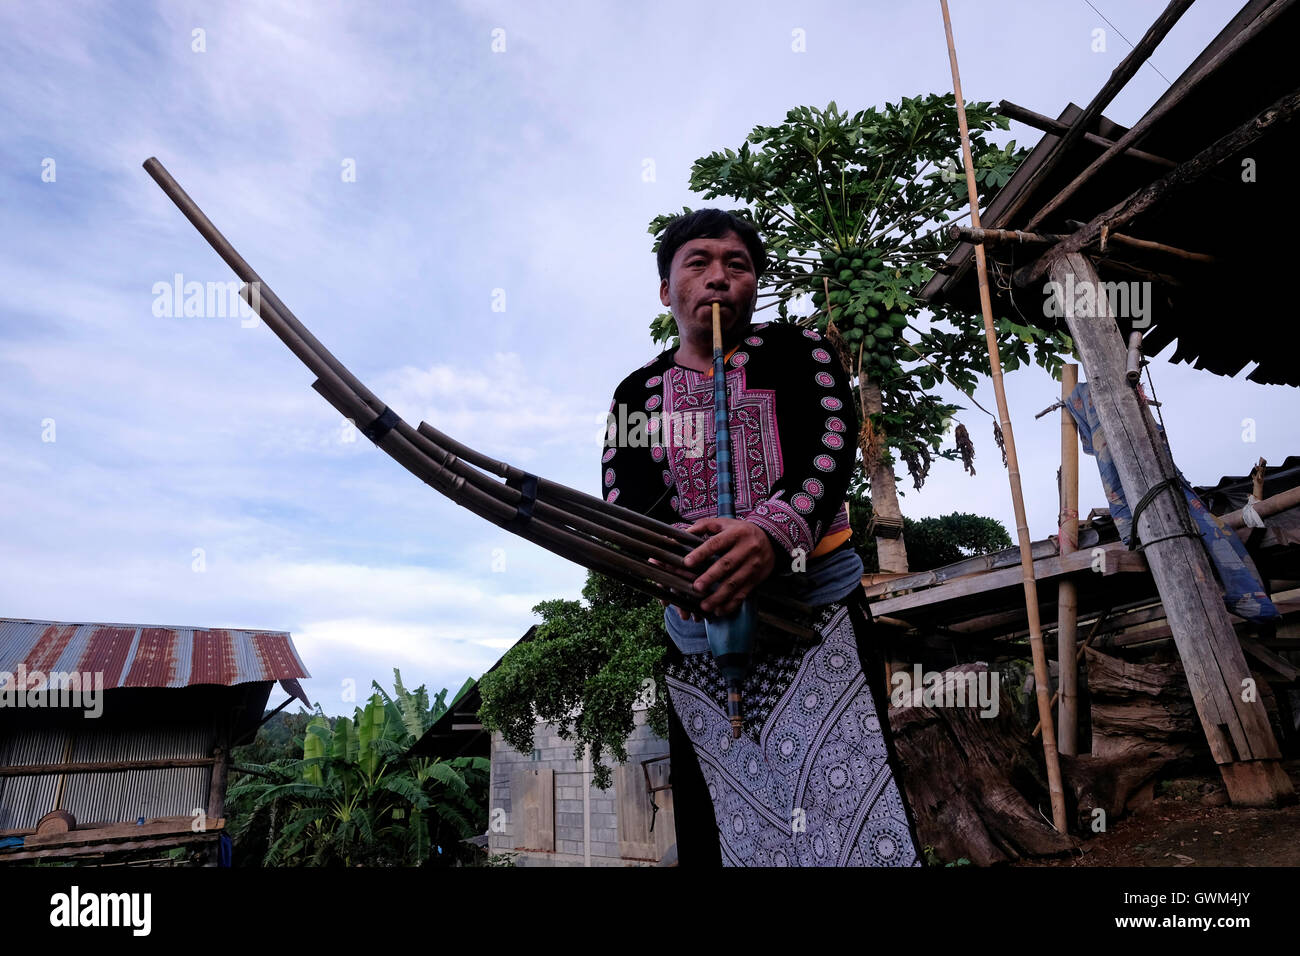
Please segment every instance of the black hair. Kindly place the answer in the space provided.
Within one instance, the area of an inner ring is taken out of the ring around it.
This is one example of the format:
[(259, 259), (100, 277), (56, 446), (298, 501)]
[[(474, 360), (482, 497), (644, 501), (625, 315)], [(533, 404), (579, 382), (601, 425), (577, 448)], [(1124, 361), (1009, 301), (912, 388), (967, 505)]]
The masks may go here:
[(663, 232), (657, 254), (658, 271), (661, 279), (668, 279), (673, 257), (682, 246), (691, 240), (701, 238), (718, 239), (733, 231), (745, 245), (755, 269), (756, 277), (761, 277), (766, 263), (766, 251), (765, 246), (755, 227), (747, 220), (720, 209), (708, 208), (681, 215), (670, 220)]

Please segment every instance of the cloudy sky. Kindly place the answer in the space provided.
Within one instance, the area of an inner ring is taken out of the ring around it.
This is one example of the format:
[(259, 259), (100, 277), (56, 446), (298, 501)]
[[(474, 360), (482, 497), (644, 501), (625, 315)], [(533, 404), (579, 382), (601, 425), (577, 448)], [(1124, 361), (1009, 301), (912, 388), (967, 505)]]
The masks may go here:
[[(331, 714), (352, 709), (339, 698), (343, 680), (391, 682), (391, 668), (435, 691), (478, 676), (534, 622), (537, 601), (578, 595), (586, 572), (484, 522), (431, 491), (364, 440), (348, 442), (338, 414), (310, 389), (312, 377), (266, 329), (233, 316), (168, 314), (155, 284), (229, 281), (233, 276), (140, 167), (156, 155), (315, 334), (409, 422), (426, 420), (483, 451), (585, 491), (598, 492), (598, 438), (614, 384), (658, 352), (646, 328), (660, 308), (648, 224), (653, 215), (703, 203), (686, 189), (691, 162), (804, 104), (854, 110), (952, 86), (937, 2), (703, 4), (695, 0), (653, 3), (97, 3), (21, 4), (0, 2), (0, 488), (0, 617), (289, 630), (313, 677), (305, 688)], [(1070, 101), (1085, 105), (1130, 47), (1165, 5), (1152, 0), (952, 0), (966, 98), (1013, 101), (1054, 116)], [(1195, 484), (1300, 450), (1293, 393), (1156, 362), (1152, 367), (1178, 463)], [(1033, 537), (1054, 532), (1057, 418), (1033, 419), (1059, 389), (1041, 370), (1007, 375)], [(976, 510), (1014, 527), (1005, 472), (994, 466), (987, 418), (963, 415), (982, 453), (978, 478), (939, 462), (924, 490), (903, 500), (910, 516)], [(1201, 0), (1155, 52), (1154, 66), (1172, 81), (1241, 5), (1233, 0)], [(1156, 70), (1145, 66), (1106, 115), (1128, 126), (1168, 87)], [(1081, 511), (1105, 503), (1090, 460), (1083, 460)], [(1008, 136), (1029, 147), (1042, 135), (1014, 123)], [(1257, 442), (1242, 442), (1244, 418), (1255, 420)], [(976, 397), (994, 407), (987, 382)]]

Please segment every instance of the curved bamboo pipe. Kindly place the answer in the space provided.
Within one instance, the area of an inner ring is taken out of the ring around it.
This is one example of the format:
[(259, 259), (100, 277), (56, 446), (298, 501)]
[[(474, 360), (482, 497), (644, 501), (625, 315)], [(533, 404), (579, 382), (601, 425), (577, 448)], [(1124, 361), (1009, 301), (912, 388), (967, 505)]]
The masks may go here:
[[(526, 473), (466, 447), (424, 423), (418, 431), (394, 415), (394, 427), (377, 442), (379, 447), (427, 484), (476, 514), (566, 558), (610, 576), (647, 593), (686, 607), (698, 607), (698, 596), (691, 586), (695, 578), (682, 564), (682, 554), (703, 542), (700, 538), (623, 507), (540, 478), (533, 519), (521, 527), (512, 526), (523, 496), (521, 491), (490, 479), (471, 464), (510, 479), (522, 479)], [(371, 423), (389, 409), (308, 331), (156, 159), (150, 158), (143, 167), (247, 286), (240, 293), (291, 351), (319, 378), (313, 387), (349, 420)], [(807, 606), (788, 598), (772, 596), (763, 603), (785, 613), (759, 612), (766, 623), (808, 637), (813, 630), (788, 619), (788, 615), (807, 615)], [(581, 512), (575, 515), (549, 503), (548, 496)], [(652, 555), (668, 565), (661, 570), (643, 560)]]

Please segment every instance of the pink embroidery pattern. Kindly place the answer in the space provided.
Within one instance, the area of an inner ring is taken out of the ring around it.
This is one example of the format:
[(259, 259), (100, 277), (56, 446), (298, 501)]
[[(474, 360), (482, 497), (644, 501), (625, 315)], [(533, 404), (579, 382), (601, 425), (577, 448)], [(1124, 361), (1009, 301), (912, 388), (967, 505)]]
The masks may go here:
[(760, 503), (746, 519), (758, 525), (771, 535), (787, 552), (793, 553), (796, 548), (802, 548), (806, 553), (812, 551), (813, 543), (810, 530), (800, 514), (789, 504), (775, 497)]
[[(694, 436), (683, 434), (684, 428), (670, 428), (667, 436), (670, 468), (679, 494), (679, 513), (691, 520), (716, 514), (717, 498), (712, 378), (696, 371), (677, 367), (667, 371), (664, 385), (666, 411), (670, 419), (694, 429)], [(775, 393), (771, 390), (746, 388), (743, 367), (727, 372), (733, 460), (735, 471), (735, 513), (742, 518), (770, 493), (770, 483), (779, 479), (784, 471), (777, 426)]]

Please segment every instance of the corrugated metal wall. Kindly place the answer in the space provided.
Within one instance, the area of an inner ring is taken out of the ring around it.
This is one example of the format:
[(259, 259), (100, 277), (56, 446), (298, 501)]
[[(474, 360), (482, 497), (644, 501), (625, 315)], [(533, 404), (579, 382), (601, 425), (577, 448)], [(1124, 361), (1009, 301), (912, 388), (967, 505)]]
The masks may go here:
[[(36, 820), (54, 808), (58, 777), (53, 775), (37, 777), (0, 777), (0, 829), (34, 828)], [(58, 728), (31, 728), (15, 733), (0, 733), (0, 765), (10, 766), (49, 763), (63, 759), (69, 731)]]
[[(217, 723), (183, 724), (124, 731), (106, 724), (87, 722), (77, 727), (69, 755), (70, 729), (31, 726), (0, 732), (0, 765), (18, 765), (78, 762), (210, 757), (218, 739)], [(142, 816), (149, 818), (193, 813), (196, 807), (206, 809), (212, 768), (200, 767), (67, 775), (61, 807), (73, 814), (79, 823), (133, 821)], [(0, 777), (0, 829), (32, 828), (42, 816), (54, 809), (59, 775), (32, 777)]]

